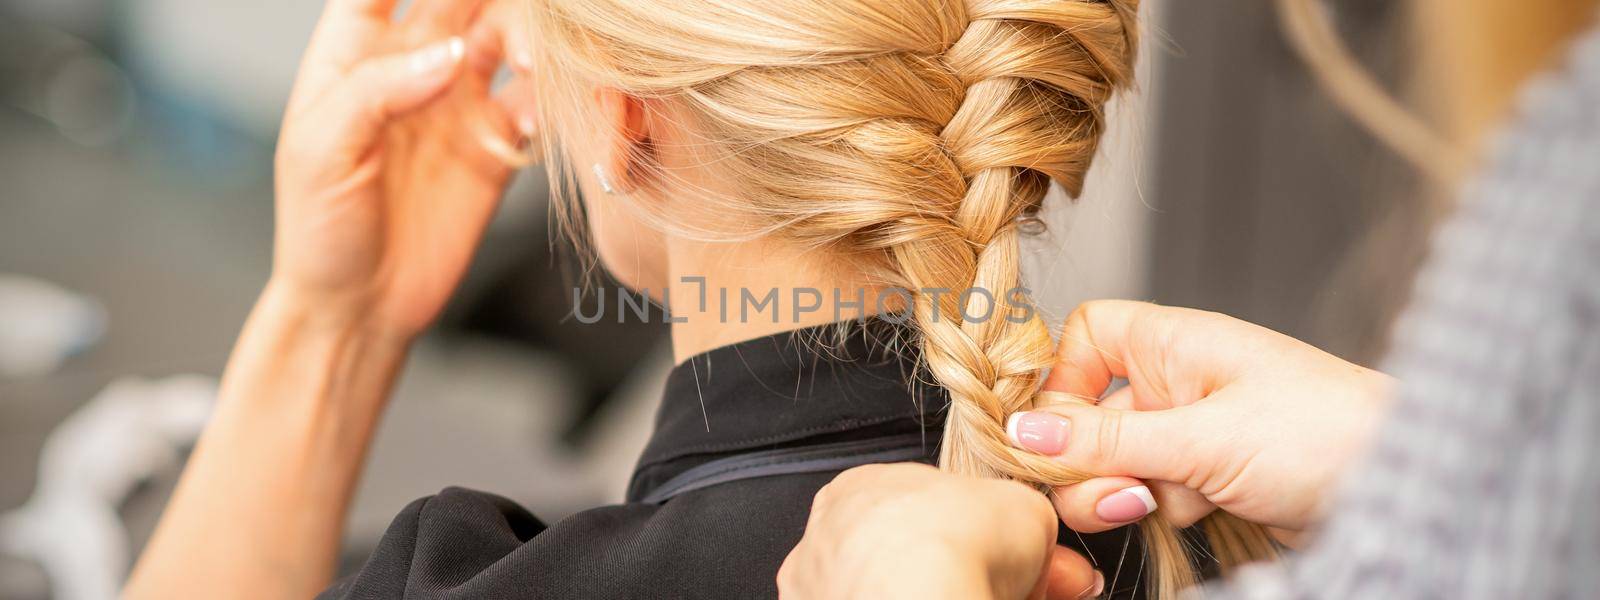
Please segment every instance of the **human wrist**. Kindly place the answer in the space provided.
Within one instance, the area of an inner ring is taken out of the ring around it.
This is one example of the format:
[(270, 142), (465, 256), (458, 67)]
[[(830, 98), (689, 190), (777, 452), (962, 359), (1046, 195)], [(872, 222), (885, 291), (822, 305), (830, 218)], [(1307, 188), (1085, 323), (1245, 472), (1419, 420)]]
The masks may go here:
[[(1316, 421), (1318, 429), (1301, 437), (1309, 444), (1301, 453), (1298, 460), (1303, 464), (1317, 466), (1296, 471), (1305, 477), (1301, 486), (1279, 485), (1275, 494), (1296, 508), (1296, 519), (1270, 523), (1269, 528), (1277, 542), (1296, 550), (1311, 541), (1333, 511), (1341, 485), (1349, 473), (1360, 464), (1391, 407), (1398, 380), (1380, 371), (1354, 365), (1345, 365), (1357, 372), (1339, 385), (1329, 385), (1327, 389), (1343, 389), (1342, 393), (1322, 398), (1322, 413)], [(1304, 491), (1293, 492), (1296, 486)]]
[(374, 417), (386, 401), (388, 392), (407, 356), (414, 337), (384, 326), (373, 318), (339, 307), (327, 307), (287, 286), (272, 281), (263, 292), (244, 327), (222, 382), (222, 400), (247, 410), (263, 410), (286, 415), (297, 411), (306, 418), (334, 417), (362, 422)]
[(381, 310), (375, 294), (363, 292), (332, 293), (298, 284), (287, 278), (275, 277), (269, 280), (258, 299), (252, 322), (260, 320), (295, 328), (305, 335), (324, 337), (330, 336), (360, 340), (376, 349), (404, 350), (414, 342), (419, 332), (405, 330), (385, 323), (381, 318)]

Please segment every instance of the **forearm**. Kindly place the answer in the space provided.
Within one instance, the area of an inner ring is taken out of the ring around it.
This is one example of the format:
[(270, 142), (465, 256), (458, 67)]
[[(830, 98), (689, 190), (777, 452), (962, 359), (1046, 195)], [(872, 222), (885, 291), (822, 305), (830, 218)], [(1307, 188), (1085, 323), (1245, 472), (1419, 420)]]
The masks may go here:
[(156, 530), (129, 580), (127, 598), (161, 598), (177, 596), (307, 598), (328, 584), (333, 572), (345, 515), (372, 436), (392, 384), (404, 362), (410, 340), (365, 326), (359, 319), (320, 313), (313, 304), (269, 285), (246, 324), (224, 376), (216, 409), (192, 456)]

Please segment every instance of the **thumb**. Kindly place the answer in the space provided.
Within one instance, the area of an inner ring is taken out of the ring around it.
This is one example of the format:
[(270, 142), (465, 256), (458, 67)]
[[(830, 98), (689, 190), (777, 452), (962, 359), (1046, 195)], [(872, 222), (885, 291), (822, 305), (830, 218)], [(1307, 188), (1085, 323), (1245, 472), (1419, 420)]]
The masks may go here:
[(1047, 456), (1072, 468), (1099, 476), (1122, 476), (1183, 483), (1204, 466), (1207, 456), (1202, 453), (1199, 441), (1209, 437), (1199, 405), (1148, 411), (1123, 410), (1073, 402), (1063, 402), (1013, 414), (1007, 422), (1007, 435), (1013, 446)]
[(314, 118), (321, 122), (307, 125), (325, 136), (325, 148), (336, 149), (352, 157), (363, 156), (391, 120), (426, 104), (446, 90), (459, 73), (465, 53), (465, 42), (459, 37), (453, 37), (415, 50), (369, 59), (357, 65), (343, 81), (328, 93), (324, 110)]
[(1039, 586), (1035, 591), (1036, 597), (1051, 600), (1075, 600), (1100, 597), (1105, 587), (1105, 579), (1084, 556), (1062, 546), (1054, 546), (1050, 555)]

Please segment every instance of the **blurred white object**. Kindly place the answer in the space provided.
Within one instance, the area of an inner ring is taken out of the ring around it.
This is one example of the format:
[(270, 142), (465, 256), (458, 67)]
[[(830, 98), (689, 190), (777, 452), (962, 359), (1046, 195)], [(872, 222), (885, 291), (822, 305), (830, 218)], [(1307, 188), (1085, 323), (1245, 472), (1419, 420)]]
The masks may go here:
[(103, 333), (106, 321), (105, 310), (97, 301), (34, 278), (0, 274), (0, 377), (38, 375), (55, 371), (66, 358), (91, 346)]
[(140, 82), (153, 86), (165, 93), (202, 107), (243, 130), (269, 140), (274, 138), (302, 53), (325, 2), (321, 0), (280, 0), (272, 2), (219, 2), (208, 0), (142, 0), (123, 4), (122, 42), (139, 68)]
[(48, 574), (54, 598), (61, 600), (102, 600), (115, 598), (131, 563), (128, 535), (118, 516), (118, 507), (139, 483), (180, 463), (182, 448), (193, 443), (207, 420), (216, 396), (216, 380), (200, 376), (176, 376), (161, 380), (125, 379), (116, 381), (54, 429), (42, 447), (36, 488), (24, 506), (0, 515), (0, 551), (38, 562)]

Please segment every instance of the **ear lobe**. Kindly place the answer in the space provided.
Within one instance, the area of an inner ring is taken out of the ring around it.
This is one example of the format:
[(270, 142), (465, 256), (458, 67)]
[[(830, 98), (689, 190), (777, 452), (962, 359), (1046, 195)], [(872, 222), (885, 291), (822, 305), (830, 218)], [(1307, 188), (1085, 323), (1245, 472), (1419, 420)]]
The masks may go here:
[(626, 193), (638, 187), (640, 177), (645, 171), (640, 163), (651, 158), (650, 132), (644, 101), (614, 88), (600, 88), (595, 91), (595, 98), (601, 123), (602, 143), (599, 167), (607, 173), (609, 187), (618, 193)]

